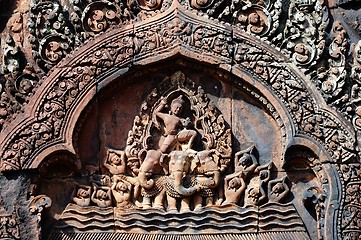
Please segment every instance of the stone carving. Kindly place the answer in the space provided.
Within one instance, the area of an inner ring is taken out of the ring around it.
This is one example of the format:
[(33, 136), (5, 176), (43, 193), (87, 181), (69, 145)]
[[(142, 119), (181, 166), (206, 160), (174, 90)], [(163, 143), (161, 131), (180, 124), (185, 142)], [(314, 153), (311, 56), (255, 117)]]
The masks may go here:
[(51, 207), (52, 203), (52, 202), (50, 198), (44, 195), (37, 195), (39, 196), (32, 197), (29, 206), (29, 212), (32, 214), (37, 216), (37, 220), (39, 232), (41, 232), (40, 224), (43, 211), (47, 208)]
[(340, 175), (343, 182), (344, 189), (343, 190), (343, 203), (341, 207), (340, 225), (341, 231), (341, 237), (345, 239), (356, 239), (360, 237), (359, 229), (360, 229), (361, 210), (359, 202), (360, 202), (360, 182), (361, 164), (343, 164), (345, 165), (340, 165), (339, 170)]
[(92, 192), (91, 198), (92, 202), (96, 204), (99, 207), (103, 208), (112, 206), (111, 189), (108, 187), (99, 187), (95, 185), (93, 187), (93, 194)]
[[(296, 121), (300, 131), (304, 134), (309, 135), (320, 141), (326, 141), (325, 144), (329, 150), (334, 159), (338, 159), (343, 161), (354, 158), (353, 147), (355, 140), (351, 140), (349, 134), (348, 141), (344, 141), (344, 138), (347, 131), (339, 131), (335, 126), (334, 117), (332, 117), (326, 112), (321, 111), (317, 112), (301, 84), (297, 82), (295, 76), (278, 65), (273, 57), (261, 53), (261, 50), (254, 46), (250, 47), (245, 47), (242, 43), (236, 47), (235, 55), (235, 59), (239, 65), (237, 66), (252, 70), (268, 83), (278, 92), (280, 98), (285, 100), (283, 101), (289, 105), (290, 111), (294, 116), (293, 119)], [(322, 117), (324, 116), (329, 116), (326, 118)]]
[[(181, 72), (177, 72), (170, 76), (166, 76), (162, 82), (149, 95), (141, 107), (140, 115), (134, 118), (133, 126), (129, 132), (125, 151), (119, 150), (107, 149), (104, 165), (111, 175), (110, 182), (93, 181), (93, 187), (87, 186), (78, 186), (77, 195), (72, 200), (81, 207), (95, 206), (102, 207), (116, 206), (121, 209), (159, 209), (171, 212), (201, 211), (203, 208), (233, 204), (239, 207), (257, 205), (261, 205), (266, 202), (279, 204), (288, 196), (289, 188), (284, 178), (270, 180), (272, 164), (259, 166), (255, 145), (237, 152), (231, 162), (231, 149), (230, 131), (220, 112), (208, 97), (202, 88), (197, 86)], [(234, 161), (234, 172), (229, 174), (229, 164)], [(127, 164), (130, 159), (132, 164)], [(111, 203), (114, 197), (115, 203)]]
[[(101, 176), (92, 176), (86, 185), (77, 185), (74, 191), (75, 197), (71, 200), (76, 204), (69, 204), (62, 215), (59, 228), (68, 231), (90, 227), (98, 231), (97, 223), (104, 227), (115, 225), (116, 231), (130, 233), (139, 231), (140, 226), (146, 234), (150, 229), (157, 232), (173, 234), (179, 234), (178, 228), (185, 228), (184, 233), (194, 234), (194, 229), (202, 229), (206, 234), (211, 233), (224, 234), (229, 228), (227, 224), (239, 225), (236, 231), (243, 234), (258, 225), (250, 220), (256, 218), (268, 211), (283, 217), (283, 211), (292, 213), (292, 220), (286, 223), (288, 230), (305, 233), (305, 228), (289, 198), (290, 188), (288, 179), (284, 172), (277, 176), (270, 172), (275, 170), (272, 161), (260, 166), (259, 155), (255, 144), (239, 151), (232, 156), (231, 130), (217, 107), (210, 99), (205, 91), (182, 72), (178, 71), (170, 75), (163, 75), (159, 81), (141, 105), (139, 115), (134, 117), (133, 125), (130, 129), (124, 150), (106, 149)], [(280, 216), (280, 223), (274, 223), (267, 217), (262, 217), (262, 231), (285, 230)], [(224, 219), (220, 228), (213, 229), (207, 222), (218, 221)], [(162, 219), (162, 225), (153, 225), (150, 216)], [(94, 219), (95, 223), (91, 221), (81, 222), (85, 218)], [(237, 213), (235, 217), (229, 218), (230, 212)], [(108, 217), (114, 213), (114, 218)]]
[(345, 58), (347, 42), (346, 37), (346, 32), (339, 21), (335, 21), (333, 25), (333, 29), (334, 39), (329, 47), (329, 53), (330, 57), (329, 62), (329, 69), (323, 73), (321, 69), (318, 74), (318, 80), (321, 85), (320, 87), (323, 92), (324, 96), (328, 102), (337, 105), (344, 105), (349, 98), (344, 91), (344, 86), (346, 83), (346, 63)]
[(32, 5), (30, 10), (31, 14), (28, 22), (28, 26), (30, 34), (30, 41), (33, 52), (33, 57), (38, 66), (47, 72), (51, 68), (63, 58), (72, 50), (74, 43), (73, 28), (66, 18), (67, 13), (64, 7), (57, 1), (53, 2), (45, 1), (45, 2), (36, 0), (34, 4)]
[(303, 1), (291, 0), (288, 12), (288, 18), (286, 21), (286, 25), (283, 31), (283, 36), (279, 35), (273, 41), (283, 40), (281, 47), (283, 49), (288, 50), (288, 52), (283, 52), (288, 56), (297, 64), (301, 66), (313, 66), (323, 53), (325, 46), (325, 30), (328, 24), (328, 10), (323, 1), (314, 0), (308, 1)]
[[(291, 73), (278, 67), (276, 61), (269, 65), (274, 59), (264, 54), (262, 49), (258, 49), (238, 42), (232, 43), (231, 35), (224, 30), (186, 23), (179, 17), (174, 17), (172, 25), (161, 23), (160, 27), (167, 31), (156, 31), (158, 25), (142, 27), (136, 30), (134, 40), (129, 35), (116, 42), (105, 44), (102, 51), (95, 51), (79, 66), (75, 66), (68, 70), (64, 78), (65, 82), (61, 81), (61, 87), (57, 87), (56, 91), (49, 95), (55, 96), (59, 94), (71, 93), (65, 102), (70, 105), (82, 89), (88, 84), (92, 83), (91, 77), (99, 74), (114, 66), (124, 63), (131, 55), (136, 54), (135, 60), (139, 61), (154, 53), (154, 49), (165, 49), (175, 44), (185, 44), (192, 48), (201, 50), (206, 61), (214, 61), (218, 59), (227, 62), (231, 62), (232, 52), (237, 49), (234, 56), (237, 64), (241, 64), (246, 68), (254, 69), (254, 74), (260, 76), (268, 82), (272, 82), (274, 89), (281, 94), (280, 97), (285, 101), (288, 108), (294, 112), (296, 122), (301, 131), (321, 142), (327, 141), (326, 146), (335, 159), (341, 159), (345, 161), (353, 157), (354, 140), (349, 132), (342, 127), (338, 130), (331, 127), (336, 125), (341, 126), (327, 111), (314, 113), (314, 103), (307, 98), (307, 92), (305, 88), (302, 94), (296, 95), (290, 93), (298, 91), (302, 83), (297, 82)], [(28, 144), (9, 144), (15, 148), (10, 151), (11, 147), (6, 147), (7, 155), (4, 159), (5, 165), (11, 162), (12, 167), (17, 168), (22, 165), (20, 159), (22, 154), (16, 153), (21, 145), (26, 155), (35, 150), (34, 145), (40, 145), (58, 136), (59, 128), (65, 113), (63, 109), (70, 109), (59, 105), (57, 101), (52, 104), (45, 104), (48, 113), (38, 110), (41, 116), (39, 122), (27, 127), (27, 131), (22, 131), (25, 138), (27, 132), (40, 130), (45, 134), (41, 134), (45, 139), (34, 141), (23, 140)], [(331, 122), (320, 123), (315, 120), (315, 116), (327, 115), (327, 119), (332, 119)], [(48, 123), (44, 125), (44, 116), (49, 116), (49, 111), (57, 115)], [(82, 79), (77, 83), (79, 88), (70, 80), (78, 77)], [(251, 57), (261, 57), (263, 61), (257, 61)], [(52, 132), (48, 130), (54, 125), (56, 129)], [(247, 54), (242, 53), (243, 50), (252, 51)], [(19, 135), (15, 141), (21, 142)], [(288, 80), (284, 83), (281, 76)], [(57, 107), (53, 111), (50, 106)], [(134, 45), (135, 53), (131, 52)], [(55, 120), (60, 122), (53, 125)], [(77, 87), (78, 90), (69, 90)], [(333, 147), (338, 150), (334, 152)], [(95, 71), (93, 66), (97, 66)], [(237, 33), (234, 38), (237, 39)]]
[[(124, 180), (118, 179), (116, 180), (115, 180), (111, 188), (112, 192), (112, 194), (114, 197), (116, 203), (116, 207), (121, 208), (131, 208), (135, 206), (131, 201), (132, 201), (132, 195), (133, 185), (126, 181)], [(137, 197), (136, 195), (135, 199)]]
[(73, 194), (72, 201), (76, 203), (78, 205), (82, 207), (85, 207), (90, 205), (91, 193), (91, 189), (93, 189), (89, 186), (83, 186), (79, 185), (77, 189), (76, 188)]
[(1, 206), (0, 209), (0, 238), (5, 239), (20, 239), (20, 235), (19, 222), (18, 215), (16, 209), (14, 209), (13, 213), (9, 214), (5, 208)]
[[(64, 136), (62, 132), (79, 101), (90, 88), (123, 67), (149, 63), (152, 57), (163, 61), (165, 54), (177, 54), (207, 62), (233, 73), (240, 69), (270, 89), (293, 120), (291, 138), (295, 136), (307, 139), (327, 149), (330, 157), (312, 166), (319, 181), (326, 186), (333, 178), (325, 176), (324, 162), (339, 166), (342, 177), (343, 199), (340, 209), (340, 234), (342, 238), (359, 238), (359, 179), (347, 176), (359, 166), (350, 165), (353, 170), (348, 170), (345, 163), (359, 161), (359, 147), (355, 143), (359, 138), (361, 109), (359, 105), (360, 43), (351, 48), (355, 37), (346, 24), (334, 21), (328, 31), (327, 24), (338, 17), (328, 18), (327, 2), (315, 0), (305, 1), (235, 1), (190, 0), (184, 1), (159, 0), (35, 1), (31, 5), (29, 15), (17, 12), (9, 24), (9, 34), (3, 32), (1, 40), (4, 58), (0, 60), (0, 131), (4, 130), (1, 164), (2, 170), (17, 170), (30, 168), (40, 152), (59, 143), (63, 144)], [(207, 97), (202, 88), (190, 87), (188, 82), (177, 90), (156, 89), (145, 102), (129, 133), (126, 146), (119, 146), (122, 150), (110, 149), (102, 167), (103, 176), (93, 176), (89, 186), (83, 186), (73, 198), (75, 209), (102, 207), (104, 212), (109, 206), (137, 211), (140, 207), (152, 209), (159, 208), (168, 211), (209, 211), (214, 206), (227, 207), (262, 206), (266, 204), (289, 204), (287, 197), (292, 184), (283, 176), (271, 177), (272, 164), (260, 167), (254, 149), (240, 149), (233, 159), (229, 129), (219, 111)], [(320, 238), (325, 238), (323, 227), (330, 190), (314, 187), (305, 192), (304, 204), (316, 213)], [(266, 97), (250, 87), (248, 91), (277, 121), (285, 137), (286, 133), (280, 116)], [(172, 102), (179, 98), (178, 104), (186, 106), (179, 118), (172, 109)], [(71, 51), (86, 44), (92, 49), (78, 55), (80, 50), (72, 56)], [(293, 64), (288, 63), (288, 58), (304, 72), (298, 76)], [(330, 108), (318, 98), (316, 86), (320, 91)], [(350, 6), (352, 1), (338, 1), (335, 5)], [(243, 167), (229, 165), (232, 161), (244, 162)], [(32, 48), (32, 58), (26, 48), (29, 40)], [(353, 63), (347, 60), (350, 49), (353, 53)], [(49, 74), (38, 84), (44, 73), (40, 72), (38, 67)], [(235, 81), (237, 87), (247, 88), (243, 82)], [(357, 16), (351, 26), (358, 31)], [(17, 117), (18, 127), (10, 122)], [(21, 117), (25, 109), (30, 117)], [(283, 137), (281, 147), (289, 143)], [(355, 138), (351, 124), (358, 133)], [(268, 229), (260, 224), (258, 230)], [(29, 113), (35, 101), (34, 111)], [(99, 38), (92, 43), (90, 38)], [(32, 99), (36, 91), (37, 99)]]
[(138, 3), (141, 8), (145, 10), (155, 10), (159, 8), (161, 6), (162, 0), (138, 0)]
[(321, 230), (324, 224), (325, 212), (324, 214), (325, 208), (325, 202), (326, 196), (325, 192), (321, 189), (317, 187), (311, 187), (304, 192), (304, 198), (303, 200), (306, 207), (312, 208), (314, 211), (314, 215), (316, 215), (317, 221), (318, 227), (317, 225), (318, 234), (318, 238), (321, 239), (324, 237)]

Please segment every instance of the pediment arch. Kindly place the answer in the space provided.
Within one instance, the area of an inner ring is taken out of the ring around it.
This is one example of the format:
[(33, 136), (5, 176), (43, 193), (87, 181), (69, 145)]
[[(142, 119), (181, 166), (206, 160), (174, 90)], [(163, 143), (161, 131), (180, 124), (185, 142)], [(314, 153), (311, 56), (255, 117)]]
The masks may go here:
[[(145, 24), (140, 24), (111, 31), (88, 43), (76, 51), (73, 58), (68, 57), (58, 64), (43, 81), (42, 87), (37, 91), (30, 104), (34, 106), (31, 112), (25, 113), (34, 123), (28, 125), (29, 130), (9, 129), (7, 136), (15, 136), (14, 132), (37, 131), (44, 134), (47, 139), (60, 133), (56, 130), (51, 134), (51, 126), (37, 124), (35, 119), (43, 119), (53, 114), (54, 127), (58, 128), (58, 124), (65, 115), (67, 109), (83, 94), (90, 91), (95, 91), (96, 87), (104, 84), (102, 80), (113, 74), (117, 74), (132, 66), (140, 66), (179, 55), (216, 65), (235, 75), (244, 76), (244, 79), (250, 79), (250, 83), (264, 88), (268, 88), (272, 95), (277, 96), (277, 101), (282, 103), (294, 120), (292, 131), (308, 135), (320, 142), (326, 141), (324, 145), (329, 151), (333, 158), (345, 161), (353, 156), (354, 133), (347, 125), (339, 121), (336, 114), (324, 105), (319, 107), (316, 103), (324, 102), (315, 90), (310, 89), (307, 78), (291, 63), (286, 60), (281, 54), (256, 37), (220, 24), (214, 24), (212, 31), (209, 26), (204, 29), (202, 19), (198, 16), (182, 12), (182, 6), (174, 3), (172, 7), (153, 20), (147, 20)], [(19, 141), (18, 144), (7, 139), (2, 143), (7, 145), (3, 165), (10, 164), (9, 168), (17, 169), (21, 165), (32, 166), (27, 163), (21, 163), (22, 154), (15, 151), (30, 153), (34, 143), (43, 140), (39, 139), (28, 140), (23, 143), (18, 137), (14, 137), (12, 141)], [(177, 32), (167, 31), (167, 35), (159, 36), (151, 29), (165, 24), (157, 19), (167, 19), (171, 21), (188, 21), (192, 23), (194, 33), (184, 36)], [(150, 39), (144, 37), (145, 33), (152, 37), (162, 38), (162, 41), (157, 40), (157, 45), (150, 45), (155, 49), (147, 49)], [(202, 30), (204, 40), (198, 43), (194, 39), (194, 34)], [(55, 101), (55, 97), (62, 97), (62, 102)], [(323, 122), (317, 120), (323, 117), (328, 120)], [(17, 116), (17, 122), (22, 122), (21, 117)], [(48, 98), (53, 98), (50, 103), (46, 103)], [(335, 150), (330, 148), (337, 148), (337, 155), (334, 155)], [(16, 149), (18, 145), (24, 150)], [(138, 31), (144, 39), (138, 36)], [(75, 112), (80, 108), (74, 108)], [(323, 136), (330, 134), (334, 136)]]
[[(142, 71), (150, 66), (156, 69), (164, 63), (169, 64), (173, 62), (176, 67), (196, 70), (231, 85), (247, 94), (271, 116), (280, 129), (283, 139), (281, 143), (283, 152), (286, 153), (287, 147), (295, 142), (313, 149), (317, 156), (324, 162), (344, 162), (354, 157), (355, 133), (336, 112), (328, 107), (318, 92), (313, 90), (309, 81), (295, 64), (290, 62), (278, 49), (265, 40), (234, 27), (215, 21), (206, 22), (202, 16), (185, 11), (182, 5), (175, 2), (168, 9), (159, 15), (139, 23), (131, 24), (108, 31), (75, 50), (55, 66), (42, 81), (41, 85), (28, 104), (33, 106), (23, 114), (15, 116), (13, 127), (5, 129), (1, 138), (2, 154), (2, 169), (6, 171), (37, 168), (52, 153), (65, 150), (75, 154), (77, 149), (72, 145), (75, 126), (82, 112), (101, 90), (107, 88), (118, 81), (122, 84), (130, 83), (133, 78), (140, 78)], [(310, 200), (315, 194), (323, 195), (320, 189), (310, 189)], [(328, 179), (332, 179), (335, 170), (330, 166)], [(327, 209), (332, 217), (334, 213), (333, 209)], [(173, 29), (175, 24), (179, 24), (180, 29)], [(338, 187), (337, 181), (330, 183)], [(329, 202), (338, 197), (331, 196)], [(164, 29), (160, 33), (159, 28)]]

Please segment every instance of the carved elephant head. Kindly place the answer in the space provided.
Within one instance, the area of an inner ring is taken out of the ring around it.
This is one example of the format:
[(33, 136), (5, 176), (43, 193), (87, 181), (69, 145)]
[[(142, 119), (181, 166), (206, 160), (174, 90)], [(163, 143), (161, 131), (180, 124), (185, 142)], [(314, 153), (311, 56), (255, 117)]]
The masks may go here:
[(150, 189), (153, 188), (154, 184), (154, 180), (151, 178), (155, 175), (159, 175), (163, 173), (162, 160), (163, 156), (161, 152), (159, 151), (154, 150), (151, 150), (147, 151), (146, 156), (140, 167), (140, 170), (138, 175), (138, 179), (140, 186), (146, 189)]
[(183, 179), (188, 175), (193, 158), (193, 154), (187, 151), (174, 151), (170, 153), (170, 160), (169, 164), (170, 178), (173, 182), (175, 192), (176, 190), (180, 195), (185, 196), (189, 196), (193, 194), (198, 190), (198, 186), (188, 187), (190, 188), (185, 188), (183, 185)]
[(220, 168), (218, 165), (218, 158), (213, 150), (205, 150), (197, 153), (196, 157), (198, 161), (193, 161), (198, 165), (194, 167), (193, 173), (198, 176), (197, 178), (199, 182), (203, 185), (213, 188), (218, 186), (220, 183), (221, 178), (220, 173)]

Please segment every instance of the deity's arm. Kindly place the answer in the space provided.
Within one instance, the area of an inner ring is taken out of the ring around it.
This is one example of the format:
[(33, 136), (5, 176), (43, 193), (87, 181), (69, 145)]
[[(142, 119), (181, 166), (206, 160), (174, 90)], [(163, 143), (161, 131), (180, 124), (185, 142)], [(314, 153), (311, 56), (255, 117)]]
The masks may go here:
[(158, 107), (156, 107), (153, 113), (157, 116), (161, 118), (162, 119), (163, 119), (169, 114), (162, 113), (162, 111), (165, 107), (167, 103), (167, 99), (165, 98), (163, 98), (160, 103)]
[(91, 196), (91, 200), (95, 203), (97, 204), (101, 202), (95, 197), (97, 189), (94, 185), (94, 190)]
[(245, 191), (246, 187), (246, 186), (245, 182), (243, 178), (240, 178), (241, 183), (241, 187), (237, 190), (237, 194), (241, 194)]
[(235, 177), (240, 177), (241, 176), (243, 172), (242, 171), (238, 171), (238, 172), (233, 173), (226, 176), (225, 179), (226, 180), (230, 180)]
[(117, 168), (106, 162), (103, 164), (107, 169), (108, 169), (110, 173), (114, 175), (119, 174)]

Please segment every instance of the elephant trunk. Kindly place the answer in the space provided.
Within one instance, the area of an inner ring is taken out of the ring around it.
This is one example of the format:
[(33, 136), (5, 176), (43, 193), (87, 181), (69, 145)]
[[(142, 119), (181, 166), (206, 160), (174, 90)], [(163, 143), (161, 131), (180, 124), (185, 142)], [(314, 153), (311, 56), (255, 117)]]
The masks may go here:
[(221, 180), (221, 175), (220, 171), (215, 171), (213, 176), (214, 184), (214, 185), (210, 187), (214, 188), (216, 187), (220, 184)]
[(177, 171), (178, 172), (173, 172), (174, 184), (175, 191), (179, 193), (180, 195), (184, 196), (188, 196), (192, 195), (198, 190), (198, 186), (197, 186), (186, 188), (183, 186), (183, 182), (182, 180), (183, 176), (183, 172)]
[(149, 190), (153, 188), (155, 183), (153, 179), (149, 179), (148, 181), (148, 179), (149, 176), (152, 176), (152, 174), (146, 173), (141, 171), (138, 175), (138, 179), (139, 183), (140, 186), (147, 190)]

